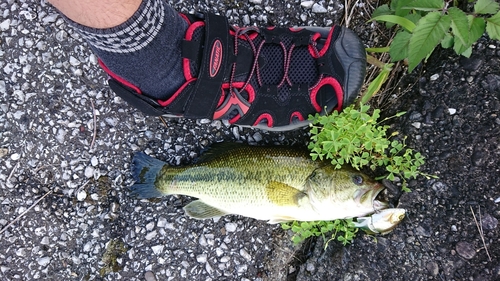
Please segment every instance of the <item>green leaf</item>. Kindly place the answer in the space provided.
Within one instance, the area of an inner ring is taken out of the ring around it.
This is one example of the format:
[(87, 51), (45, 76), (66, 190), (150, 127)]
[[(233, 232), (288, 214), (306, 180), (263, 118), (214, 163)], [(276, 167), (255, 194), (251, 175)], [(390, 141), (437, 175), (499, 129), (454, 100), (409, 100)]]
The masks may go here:
[(378, 7), (374, 10), (372, 14), (372, 18), (383, 15), (388, 15), (393, 14), (393, 13), (387, 4), (385, 4)]
[(416, 24), (418, 23), (418, 21), (423, 17), (419, 14), (415, 13), (413, 13), (406, 15), (405, 18), (411, 21)]
[(484, 19), (479, 17), (475, 17), (471, 15), (468, 16), (469, 24), (469, 32), (470, 30), (469, 38), (469, 42), (471, 45), (479, 39), (483, 34), (485, 30), (485, 24), (486, 26)]
[(405, 6), (401, 8), (410, 9), (411, 9), (423, 11), (435, 11), (443, 9), (445, 4), (443, 0), (413, 0)]
[(391, 45), (389, 52), (391, 59), (392, 62), (403, 60), (408, 57), (408, 51), (411, 34), (405, 31), (400, 31), (402, 32), (397, 33), (392, 42)]
[(494, 14), (498, 12), (499, 10), (499, 3), (493, 0), (478, 0), (474, 6), (474, 13), (479, 14)]
[(489, 18), (486, 19), (487, 22), (486, 29), (488, 35), (491, 39), (500, 40), (500, 11), (493, 16)]
[(403, 17), (394, 15), (383, 15), (372, 18), (372, 20), (379, 21), (388, 22), (400, 25), (411, 33), (415, 27), (416, 25), (411, 21)]
[(408, 71), (410, 72), (426, 57), (431, 54), (434, 49), (444, 37), (448, 30), (451, 24), (451, 21), (449, 17), (438, 12), (431, 12), (422, 18), (419, 23), (415, 28), (414, 32), (410, 40), (408, 60), (409, 60), (409, 67)]
[[(363, 105), (367, 103), (371, 98), (373, 96), (378, 92), (387, 79), (392, 69), (393, 64), (392, 63), (390, 64), (386, 64), (385, 63), (384, 68), (374, 80), (369, 84), (368, 88), (365, 93), (363, 93), (361, 100), (361, 104)], [(361, 112), (363, 112), (364, 107), (362, 106), (361, 108)]]
[(365, 48), (366, 52), (381, 53), (388, 52), (390, 48), (391, 47), (380, 47), (378, 48), (376, 47), (372, 48)]
[(453, 46), (454, 44), (454, 38), (451, 34), (447, 33), (441, 42), (441, 46), (444, 48), (449, 48)]
[[(466, 14), (461, 10), (455, 7), (448, 8), (448, 14), (451, 20), (451, 27), (454, 35), (459, 39), (454, 42), (459, 41), (467, 50), (469, 42), (469, 23)], [(457, 52), (460, 53), (462, 52)]]
[(390, 4), (390, 8), (395, 12), (395, 15), (404, 17), (405, 16), (410, 12), (410, 9), (405, 9), (402, 7), (409, 5), (407, 4), (411, 2), (414, 0), (392, 0)]
[(470, 57), (472, 51), (472, 47), (470, 46), (464, 46), (460, 41), (456, 40), (455, 40), (453, 48), (454, 50), (457, 54), (462, 55), (466, 57)]

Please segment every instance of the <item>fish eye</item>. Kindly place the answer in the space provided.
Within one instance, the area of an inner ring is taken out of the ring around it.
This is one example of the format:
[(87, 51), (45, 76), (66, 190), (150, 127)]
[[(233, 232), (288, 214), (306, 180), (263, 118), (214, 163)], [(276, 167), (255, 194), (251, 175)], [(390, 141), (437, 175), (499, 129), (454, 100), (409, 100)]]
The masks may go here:
[(359, 175), (356, 175), (352, 177), (352, 179), (353, 183), (357, 185), (361, 185), (363, 182), (363, 177)]

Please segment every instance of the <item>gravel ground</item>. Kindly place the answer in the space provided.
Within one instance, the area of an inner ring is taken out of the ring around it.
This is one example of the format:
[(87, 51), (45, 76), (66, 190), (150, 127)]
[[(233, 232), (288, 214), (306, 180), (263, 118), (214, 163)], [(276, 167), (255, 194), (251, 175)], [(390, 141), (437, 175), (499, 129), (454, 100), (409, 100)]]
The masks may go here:
[[(307, 143), (307, 132), (303, 130), (286, 133), (272, 133), (229, 126), (225, 122), (202, 120), (166, 120), (166, 126), (158, 118), (146, 117), (127, 105), (107, 88), (104, 74), (97, 65), (97, 59), (78, 35), (72, 31), (45, 1), (0, 0), (0, 31), (0, 280), (351, 280), (500, 280), (500, 232), (498, 228), (500, 187), (500, 43), (483, 39), (476, 45), (472, 59), (461, 59), (448, 52), (436, 52), (419, 75), (405, 76), (400, 88), (408, 93), (388, 106), (387, 113), (405, 110), (407, 114), (393, 123), (393, 128), (408, 136), (407, 143), (428, 158), (424, 171), (437, 175), (440, 179), (412, 181), (413, 192), (400, 195), (400, 205), (408, 209), (408, 218), (392, 234), (375, 239), (361, 234), (349, 248), (332, 242), (325, 252), (322, 239), (310, 240), (298, 249), (289, 243), (290, 236), (278, 226), (236, 216), (227, 216), (218, 220), (198, 221), (186, 219), (181, 208), (191, 199), (181, 196), (151, 201), (131, 199), (126, 188), (132, 183), (129, 171), (133, 151), (142, 151), (175, 165), (191, 163), (206, 146), (219, 141), (291, 145)], [(330, 25), (343, 19), (343, 1), (293, 1), (254, 0), (226, 3), (200, 2), (181, 0), (172, 5), (181, 12), (209, 11), (225, 13), (233, 24)], [(354, 28), (369, 46), (376, 40), (369, 25), (359, 24)], [(484, 230), (484, 243), (476, 227), (473, 211)], [(359, 15), (364, 14), (363, 1), (358, 1)]]

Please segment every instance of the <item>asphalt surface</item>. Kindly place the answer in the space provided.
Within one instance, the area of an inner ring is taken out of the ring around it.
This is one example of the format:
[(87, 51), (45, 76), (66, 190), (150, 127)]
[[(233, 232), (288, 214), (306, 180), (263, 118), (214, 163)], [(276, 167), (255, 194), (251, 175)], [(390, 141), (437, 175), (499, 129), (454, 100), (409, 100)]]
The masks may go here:
[[(174, 165), (188, 164), (195, 160), (203, 149), (218, 141), (258, 144), (300, 145), (308, 142), (307, 130), (277, 133), (231, 127), (226, 122), (203, 120), (167, 119), (165, 124), (157, 118), (146, 117), (126, 104), (108, 89), (105, 76), (87, 45), (46, 2), (0, 0), (0, 280), (347, 280), (500, 280), (500, 231), (498, 225), (500, 214), (500, 43), (483, 38), (475, 45), (472, 59), (464, 59), (445, 51), (435, 52), (427, 64), (412, 75), (404, 75), (395, 93), (401, 97), (383, 103), (387, 115), (400, 111), (409, 112), (391, 123), (393, 129), (408, 137), (406, 143), (412, 148), (423, 153), (428, 160), (423, 170), (439, 179), (420, 179), (410, 182), (413, 192), (402, 194), (398, 203), (408, 210), (408, 217), (392, 234), (382, 237), (359, 236), (348, 248), (334, 242), (324, 251), (322, 239), (310, 240), (301, 247), (291, 246), (289, 234), (276, 225), (236, 216), (227, 216), (218, 220), (196, 221), (183, 216), (182, 207), (192, 199), (180, 195), (152, 201), (131, 199), (127, 189), (132, 183), (129, 168), (133, 152), (142, 151)], [(251, 1), (225, 3), (178, 1), (173, 6), (181, 12), (208, 11), (223, 12), (233, 24), (282, 25), (331, 25), (343, 19), (343, 3), (332, 1), (327, 2)], [(368, 47), (377, 43), (379, 29), (364, 22), (368, 5), (359, 0), (356, 9), (361, 24), (352, 26)], [(474, 215), (484, 233), (479, 234)]]

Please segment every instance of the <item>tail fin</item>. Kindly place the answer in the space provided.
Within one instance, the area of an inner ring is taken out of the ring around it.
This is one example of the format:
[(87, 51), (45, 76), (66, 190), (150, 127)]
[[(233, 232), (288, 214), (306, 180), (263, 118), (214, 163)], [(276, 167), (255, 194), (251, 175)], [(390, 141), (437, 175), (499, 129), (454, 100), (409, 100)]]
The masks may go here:
[(130, 187), (132, 195), (141, 198), (149, 198), (162, 197), (164, 194), (155, 186), (155, 182), (158, 175), (162, 168), (166, 163), (151, 157), (142, 152), (138, 152), (134, 154), (131, 167), (132, 176), (136, 183)]

